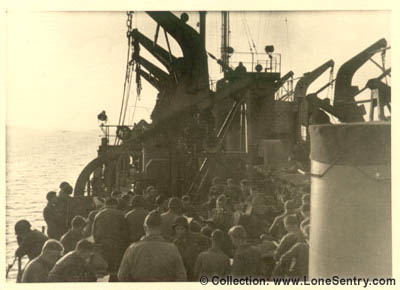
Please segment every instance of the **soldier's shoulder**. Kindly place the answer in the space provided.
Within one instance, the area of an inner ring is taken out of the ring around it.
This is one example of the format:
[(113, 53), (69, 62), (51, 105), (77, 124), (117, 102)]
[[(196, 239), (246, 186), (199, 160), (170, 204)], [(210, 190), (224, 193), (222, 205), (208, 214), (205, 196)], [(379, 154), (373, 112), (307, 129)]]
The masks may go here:
[(169, 249), (168, 253), (169, 251), (169, 253), (178, 254), (176, 255), (180, 256), (179, 250), (177, 246), (173, 243), (172, 243), (165, 241), (165, 247)]
[(200, 260), (198, 261), (205, 259), (212, 254), (210, 251), (206, 250), (207, 251), (204, 251), (200, 253), (199, 254), (197, 258), (197, 260)]
[(39, 257), (37, 257), (35, 258), (29, 262), (28, 263), (25, 268), (24, 272), (31, 271), (32, 271), (38, 268), (39, 266), (40, 268), (40, 264)]
[(126, 218), (128, 218), (135, 214), (135, 210), (131, 210), (127, 212), (124, 216)]
[(77, 256), (73, 251), (66, 254), (62, 257), (56, 262), (55, 266), (58, 266), (66, 264), (72, 263), (77, 260)]
[(136, 242), (131, 244), (128, 249), (131, 252), (138, 251), (146, 248), (163, 247), (167, 249), (173, 249), (177, 247), (174, 244), (167, 241), (161, 238), (159, 239), (147, 239), (144, 235), (140, 240)]
[(97, 218), (103, 215), (108, 211), (108, 208), (104, 208), (100, 210), (99, 210), (96, 215), (95, 218)]
[(48, 238), (45, 234), (37, 230), (32, 230), (27, 236), (27, 238), (39, 239), (43, 240), (47, 240)]

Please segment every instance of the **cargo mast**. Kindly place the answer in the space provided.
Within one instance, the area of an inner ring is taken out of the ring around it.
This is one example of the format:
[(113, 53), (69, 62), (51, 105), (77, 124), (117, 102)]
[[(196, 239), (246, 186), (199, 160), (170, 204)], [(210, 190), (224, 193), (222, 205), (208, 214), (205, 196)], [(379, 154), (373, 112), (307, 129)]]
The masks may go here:
[(224, 65), (225, 66), (221, 66), (221, 72), (223, 69), (223, 67), (228, 67), (229, 65), (229, 52), (228, 52), (230, 36), (230, 35), (229, 12), (225, 11), (221, 12), (222, 19), (221, 32), (221, 59)]

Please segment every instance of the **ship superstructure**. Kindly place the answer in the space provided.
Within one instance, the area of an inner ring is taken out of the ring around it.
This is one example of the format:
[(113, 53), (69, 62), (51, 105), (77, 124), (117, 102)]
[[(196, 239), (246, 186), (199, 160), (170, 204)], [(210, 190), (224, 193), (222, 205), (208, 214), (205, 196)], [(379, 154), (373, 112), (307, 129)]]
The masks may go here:
[[(121, 122), (115, 126), (102, 124), (105, 134), (98, 152), (98, 157), (87, 165), (76, 182), (74, 196), (76, 207), (70, 212), (85, 212), (85, 201), (101, 191), (105, 196), (113, 190), (130, 190), (134, 187), (139, 192), (148, 185), (154, 185), (167, 196), (181, 196), (188, 193), (197, 202), (205, 200), (211, 176), (256, 179), (257, 167), (267, 171), (282, 171), (281, 177), (291, 182), (306, 184), (312, 182), (312, 215), (319, 218), (312, 219), (311, 250), (324, 248), (321, 235), (328, 232), (335, 222), (331, 211), (323, 211), (320, 205), (322, 196), (330, 194), (333, 185), (342, 183), (335, 176), (329, 176), (328, 171), (338, 165), (369, 167), (366, 173), (383, 193), (379, 202), (384, 204), (371, 218), (390, 215), (390, 136), (391, 87), (385, 79), (391, 75), (391, 69), (377, 63), (371, 58), (378, 53), (384, 56), (389, 47), (385, 39), (380, 39), (343, 64), (335, 76), (317, 91), (308, 92), (310, 85), (325, 72), (330, 70), (333, 77), (334, 60), (329, 60), (296, 80), (292, 71), (282, 74), (280, 65), (281, 57), (270, 44), (265, 47), (265, 53), (257, 54), (250, 63), (240, 62), (231, 67), (229, 60), (234, 51), (228, 44), (229, 18), (226, 13), (222, 15), (223, 25), (222, 53), (220, 59), (207, 52), (205, 45), (206, 12), (200, 12), (199, 32), (187, 24), (188, 15), (184, 13), (179, 17), (170, 12), (146, 12), (157, 24), (154, 41), (135, 28), (128, 31), (132, 52), (128, 67), (130, 74), (135, 73), (136, 85), (140, 90), (141, 78), (150, 83), (158, 92), (156, 104), (151, 114), (152, 124), (142, 121), (134, 125)], [(321, 255), (311, 254), (311, 275), (328, 276), (348, 262), (345, 273), (372, 275), (377, 272), (367, 267), (354, 267), (356, 261), (367, 251), (373, 250), (375, 246), (371, 243), (347, 260), (340, 259), (330, 265)], [(370, 79), (361, 89), (352, 85), (352, 79), (357, 70), (371, 59), (383, 70), (379, 76)], [(348, 141), (354, 129), (361, 138), (348, 145), (356, 149), (352, 154), (360, 154), (352, 162), (350, 157), (341, 163), (344, 152), (339, 150), (335, 156), (331, 155), (332, 137), (339, 148)], [(175, 57), (169, 45), (165, 48), (157, 44), (157, 37), (161, 33), (176, 40), (183, 53), (183, 57)], [(216, 82), (213, 89), (209, 81), (208, 56), (216, 60), (225, 76)], [(384, 263), (392, 253), (386, 252), (368, 260), (367, 266), (380, 261), (381, 274), (390, 275), (391, 263)], [(319, 98), (319, 94), (327, 88), (335, 86), (333, 100)], [(145, 49), (163, 65), (162, 69), (141, 55), (141, 49)], [(391, 248), (391, 229), (383, 232), (382, 244), (387, 248)], [(354, 97), (369, 89), (372, 95), (369, 100), (357, 101)], [(359, 157), (367, 158), (365, 154), (382, 156), (370, 164), (364, 164)], [(384, 219), (372, 227), (390, 229), (390, 222)], [(364, 226), (359, 217), (348, 227)], [(116, 141), (112, 142), (112, 129), (116, 129)], [(359, 192), (353, 191), (355, 200), (360, 199)], [(324, 178), (329, 178), (328, 186), (322, 185)], [(346, 182), (340, 191), (350, 190)], [(374, 142), (367, 140), (369, 129)], [(339, 243), (333, 243), (337, 251), (341, 251)], [(376, 172), (371, 173), (371, 166), (377, 166)], [(371, 191), (379, 189), (371, 185)], [(376, 144), (370, 148), (367, 144)], [(351, 239), (345, 243), (351, 245)]]

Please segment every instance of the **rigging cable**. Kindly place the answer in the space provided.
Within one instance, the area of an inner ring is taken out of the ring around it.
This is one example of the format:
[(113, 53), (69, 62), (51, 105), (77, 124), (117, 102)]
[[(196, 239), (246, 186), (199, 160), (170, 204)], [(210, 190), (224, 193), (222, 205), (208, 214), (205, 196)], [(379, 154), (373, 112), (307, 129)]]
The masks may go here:
[(265, 19), (261, 17), (263, 12), (260, 11), (258, 17), (259, 15), (258, 20), (258, 27), (257, 40), (257, 44), (260, 44), (260, 33), (261, 29), (259, 28), (263, 27), (261, 25), (261, 21)]
[[(126, 74), (126, 87), (124, 97), (124, 101), (122, 107), (121, 122), (117, 125), (120, 126), (124, 126), (126, 114), (126, 112), (128, 105), (131, 88), (132, 68), (132, 63), (130, 63)], [(116, 136), (116, 144), (118, 145), (120, 140), (118, 136)]]
[(256, 46), (254, 40), (252, 36), (251, 30), (249, 26), (247, 21), (247, 17), (245, 15), (243, 11), (243, 14), (246, 26), (250, 36), (250, 39), (252, 43), (255, 53), (258, 54), (257, 51)]
[[(131, 39), (132, 23), (132, 16), (133, 12), (127, 12), (128, 19), (127, 20), (127, 32), (128, 44), (127, 61), (125, 77), (123, 93), (121, 108), (119, 117), (118, 126), (120, 126), (124, 124), (127, 106), (129, 99), (130, 90), (131, 86), (132, 68), (133, 62), (129, 60), (132, 53), (132, 43)], [(119, 144), (119, 139), (117, 135), (115, 138), (114, 146), (115, 145)]]
[(266, 26), (266, 35), (268, 35), (269, 28), (271, 19), (271, 12), (268, 12), (268, 14)]
[(120, 112), (118, 124), (119, 126), (121, 123), (122, 114), (125, 101), (125, 99), (127, 83), (128, 76), (130, 64), (131, 46), (131, 38), (130, 34), (131, 26), (131, 21), (132, 17), (131, 12), (127, 12), (128, 17), (127, 22), (127, 27), (128, 29), (127, 34), (128, 42), (127, 61), (125, 77), (124, 85), (122, 102)]
[[(129, 84), (130, 72), (131, 62), (130, 64), (131, 48), (131, 40), (132, 20), (132, 12), (127, 12), (127, 17), (128, 15), (127, 22), (127, 33), (128, 43), (127, 60), (125, 78), (124, 85), (123, 94), (120, 112), (118, 124), (118, 126), (120, 126), (122, 122), (122, 117), (125, 103), (126, 103), (125, 99), (126, 99), (127, 88)], [(115, 138), (114, 145), (116, 145), (119, 140), (117, 135)]]
[[(251, 31), (247, 22), (247, 19), (243, 11), (242, 13), (242, 20), (245, 30), (248, 39), (248, 43), (250, 48), (250, 52), (252, 56), (252, 62), (251, 67), (252, 65), (252, 70), (253, 72), (254, 64), (254, 60), (257, 64), (258, 63), (258, 59), (257, 57), (258, 53), (257, 50)], [(254, 58), (254, 53), (256, 56), (255, 60)], [(252, 48), (254, 48), (254, 52), (253, 50)]]
[(290, 46), (289, 37), (288, 22), (287, 17), (285, 17), (286, 28), (287, 42), (288, 49), (289, 61), (289, 67), (292, 67), (291, 61)]
[(127, 91), (126, 100), (124, 106), (124, 111), (121, 124), (123, 126), (125, 124), (126, 114), (129, 102), (131, 87), (132, 71), (133, 64), (130, 64), (128, 76), (128, 83), (127, 87), (128, 87)]
[[(134, 64), (132, 60), (130, 67), (129, 72), (128, 87), (128, 91), (127, 89), (128, 94), (126, 100), (124, 112), (124, 116), (122, 120), (122, 125), (124, 125), (125, 124), (126, 114), (128, 108), (131, 89), (132, 80), (133, 68)], [(136, 78), (137, 88), (136, 90), (134, 110), (136, 109), (136, 105), (139, 98), (140, 100), (140, 93), (142, 88), (141, 84), (140, 73), (140, 63), (136, 62)], [(132, 59), (137, 59), (138, 55), (139, 57), (140, 48), (139, 44), (137, 40), (136, 39), (133, 43)]]
[(242, 12), (241, 17), (241, 18), (244, 28), (248, 43), (249, 47), (251, 53), (253, 53), (253, 51), (251, 45), (250, 38), (248, 34), (244, 20), (244, 17)]
[(218, 21), (219, 17), (217, 17), (217, 13), (215, 13), (215, 18), (214, 16), (215, 22), (215, 42), (213, 43), (217, 44), (219, 39), (218, 35), (219, 29), (217, 28), (223, 25), (218, 25)]
[(128, 123), (133, 125), (134, 124), (133, 121), (134, 123), (134, 118), (137, 106), (138, 97), (136, 94), (135, 102), (133, 108), (133, 110), (130, 123)]

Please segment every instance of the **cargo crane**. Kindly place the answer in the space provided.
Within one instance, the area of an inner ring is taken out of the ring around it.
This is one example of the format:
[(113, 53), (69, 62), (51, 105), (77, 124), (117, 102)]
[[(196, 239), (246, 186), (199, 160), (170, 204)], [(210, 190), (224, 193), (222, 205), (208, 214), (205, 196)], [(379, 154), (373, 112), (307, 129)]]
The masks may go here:
[[(358, 106), (359, 103), (371, 102), (371, 100), (363, 101), (355, 101), (355, 97), (367, 89), (367, 85), (361, 89), (355, 86), (352, 86), (352, 79), (357, 70), (369, 60), (377, 53), (385, 51), (387, 44), (386, 39), (381, 39), (376, 42), (346, 62), (338, 70), (335, 82), (334, 101), (332, 105), (329, 102), (329, 100), (322, 100), (317, 96), (326, 86), (313, 93), (306, 96), (308, 116), (315, 115), (322, 112), (321, 109), (333, 116), (342, 122), (363, 122), (364, 118), (363, 117), (366, 113), (364, 106)], [(380, 80), (390, 74), (391, 68), (385, 70), (375, 79)], [(326, 123), (327, 119), (323, 117), (318, 120), (317, 117), (314, 123)]]
[[(387, 46), (387, 42), (385, 39), (381, 39), (376, 42), (349, 60), (339, 68), (336, 79), (334, 97), (334, 107), (338, 108), (342, 115), (342, 121), (347, 122), (364, 121), (363, 117), (366, 112), (364, 106), (358, 106), (354, 99), (356, 95), (360, 93), (359, 87), (352, 86), (352, 79), (357, 70), (363, 65), (375, 54)], [(342, 105), (345, 103), (349, 103), (350, 104)]]
[(328, 61), (311, 71), (306, 73), (297, 81), (294, 92), (294, 97), (298, 105), (299, 109), (297, 119), (297, 132), (296, 141), (300, 144), (303, 140), (307, 140), (307, 134), (303, 137), (301, 136), (302, 130), (302, 126), (304, 126), (306, 130), (309, 124), (309, 120), (310, 116), (307, 107), (307, 103), (304, 103), (304, 100), (307, 94), (308, 89), (311, 84), (325, 72), (329, 69), (333, 72), (334, 64), (334, 60), (328, 60)]

